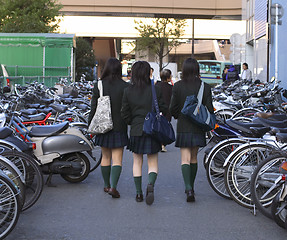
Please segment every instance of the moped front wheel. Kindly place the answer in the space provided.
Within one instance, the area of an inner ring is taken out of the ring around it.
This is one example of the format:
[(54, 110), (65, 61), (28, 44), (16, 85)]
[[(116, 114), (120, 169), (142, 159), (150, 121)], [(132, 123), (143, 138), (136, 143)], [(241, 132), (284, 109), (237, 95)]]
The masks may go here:
[(88, 158), (82, 153), (73, 153), (65, 156), (64, 156), (62, 160), (64, 161), (73, 162), (78, 162), (81, 164), (82, 168), (80, 174), (73, 175), (71, 174), (61, 174), (61, 177), (65, 180), (72, 183), (76, 183), (81, 182), (85, 179), (86, 179), (90, 171), (90, 162)]

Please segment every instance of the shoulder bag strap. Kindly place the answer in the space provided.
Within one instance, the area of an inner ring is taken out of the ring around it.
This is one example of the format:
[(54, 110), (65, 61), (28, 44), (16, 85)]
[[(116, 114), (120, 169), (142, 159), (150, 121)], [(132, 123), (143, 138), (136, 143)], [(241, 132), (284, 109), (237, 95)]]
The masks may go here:
[(156, 115), (159, 116), (160, 114), (159, 107), (158, 105), (156, 93), (154, 84), (154, 80), (152, 79), (151, 79), (152, 95), (153, 99), (152, 104), (152, 111), (155, 107), (156, 113)]
[(103, 87), (102, 80), (98, 80), (98, 85), (97, 83), (98, 86), (100, 97), (103, 97)]
[(198, 111), (199, 113), (199, 109), (202, 103), (203, 94), (204, 90), (204, 83), (202, 80), (201, 85), (197, 96), (198, 102), (197, 106), (194, 111), (194, 114), (195, 116)]

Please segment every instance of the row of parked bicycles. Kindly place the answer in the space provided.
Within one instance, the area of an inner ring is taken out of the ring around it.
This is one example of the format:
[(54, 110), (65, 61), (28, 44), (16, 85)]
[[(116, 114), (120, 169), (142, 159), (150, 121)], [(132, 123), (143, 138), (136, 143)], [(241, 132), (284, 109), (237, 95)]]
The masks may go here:
[(278, 225), (287, 229), (287, 184), (286, 180), (287, 168), (287, 124), (286, 103), (282, 101), (282, 97), (286, 97), (286, 93), (279, 85), (278, 81), (273, 79), (267, 83), (237, 81), (228, 86), (224, 85), (218, 86), (213, 89), (214, 101), (218, 122), (216, 128), (208, 134), (209, 142), (211, 147), (205, 150), (204, 164), (208, 181), (213, 190), (220, 196), (228, 199), (232, 199), (242, 206), (251, 209), (255, 215), (259, 211), (264, 215), (275, 220)]
[(43, 190), (44, 182), (43, 174), (48, 175), (46, 184), (53, 187), (52, 178), (53, 174), (59, 174), (65, 180), (72, 183), (77, 183), (82, 181), (94, 170), (99, 166), (101, 159), (101, 150), (94, 146), (93, 139), (87, 132), (87, 119), (90, 108), (91, 87), (86, 89), (83, 85), (76, 84), (71, 86), (69, 93), (63, 94), (56, 94), (58, 89), (45, 87), (43, 84), (34, 82), (23, 86), (13, 86), (13, 93), (9, 87), (3, 87), (0, 100), (0, 239), (4, 239), (13, 229), (17, 223), (20, 213), (32, 207), (40, 197)]

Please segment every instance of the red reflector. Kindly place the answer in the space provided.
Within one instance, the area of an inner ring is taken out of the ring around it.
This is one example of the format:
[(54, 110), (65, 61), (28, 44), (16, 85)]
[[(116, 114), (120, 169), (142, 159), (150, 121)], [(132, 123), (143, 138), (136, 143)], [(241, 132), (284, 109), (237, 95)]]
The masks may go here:
[(286, 176), (284, 175), (282, 175), (282, 180), (285, 181), (286, 180)]
[(71, 118), (67, 118), (67, 121), (72, 122), (74, 120)]
[(36, 148), (36, 143), (32, 143), (32, 149), (35, 150)]
[(218, 79), (220, 79), (220, 76), (215, 77)]
[(7, 77), (6, 82), (7, 80), (7, 86), (10, 86), (10, 81)]

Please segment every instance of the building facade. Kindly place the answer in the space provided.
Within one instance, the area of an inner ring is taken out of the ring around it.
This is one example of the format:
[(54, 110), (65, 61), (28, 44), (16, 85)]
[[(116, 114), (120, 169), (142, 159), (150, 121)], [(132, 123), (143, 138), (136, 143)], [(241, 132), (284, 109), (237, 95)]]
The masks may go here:
[[(254, 73), (254, 79), (258, 79), (262, 81), (267, 81), (275, 76), (276, 38), (276, 32), (275, 23), (272, 21), (271, 6), (277, 3), (281, 5), (283, 9), (287, 9), (287, 2), (284, 0), (243, 0), (242, 5), (242, 17), (246, 22), (246, 51), (247, 55), (246, 59)], [(287, 21), (286, 16), (283, 15), (281, 19), (282, 24), (278, 26), (278, 79), (283, 87), (287, 88), (287, 81), (283, 79), (287, 75), (287, 70), (285, 64), (287, 60), (286, 54), (283, 54), (287, 48), (285, 41), (285, 37), (287, 37)]]

